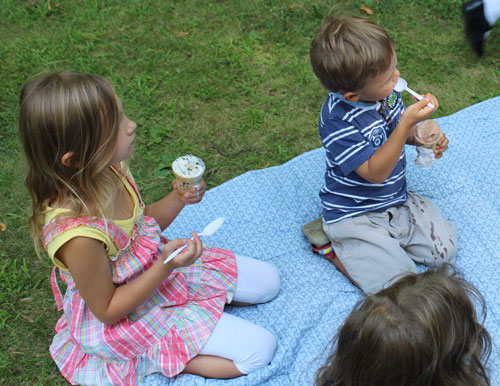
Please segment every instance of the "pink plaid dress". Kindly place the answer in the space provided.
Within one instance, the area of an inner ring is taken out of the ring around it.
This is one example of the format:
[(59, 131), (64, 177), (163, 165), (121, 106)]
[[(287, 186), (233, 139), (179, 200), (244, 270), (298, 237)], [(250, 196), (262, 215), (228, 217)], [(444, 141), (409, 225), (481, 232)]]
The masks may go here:
[[(52, 275), (52, 286), (58, 307), (64, 311), (56, 326), (56, 334), (50, 347), (51, 355), (65, 378), (73, 384), (88, 385), (138, 385), (144, 376), (158, 371), (171, 378), (182, 371), (189, 360), (196, 356), (208, 339), (223, 311), (224, 305), (231, 301), (236, 286), (237, 268), (233, 252), (218, 248), (205, 248), (201, 257), (191, 266), (175, 270), (156, 290), (147, 300), (132, 313), (111, 325), (102, 324), (91, 312), (76, 288), (69, 271), (60, 269), (60, 276), (68, 287), (63, 298), (58, 287), (54, 268)], [(115, 256), (110, 256), (110, 264), (114, 285), (126, 283), (148, 268), (160, 257), (164, 244), (169, 241), (160, 236), (160, 228), (154, 219), (141, 214), (137, 218), (130, 238), (123, 229), (111, 222), (89, 217), (68, 218), (58, 217), (44, 226), (45, 246), (63, 232), (80, 227), (90, 227), (107, 234), (120, 252)], [(128, 181), (136, 192), (141, 208), (145, 207), (131, 177), (127, 176)]]

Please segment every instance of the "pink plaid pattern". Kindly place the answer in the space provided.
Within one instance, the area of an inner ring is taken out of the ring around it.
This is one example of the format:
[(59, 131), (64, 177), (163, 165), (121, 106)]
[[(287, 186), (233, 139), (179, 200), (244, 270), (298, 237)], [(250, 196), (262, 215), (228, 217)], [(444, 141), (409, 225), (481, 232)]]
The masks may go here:
[[(50, 347), (52, 357), (67, 380), (73, 384), (88, 385), (138, 385), (146, 374), (161, 372), (171, 378), (183, 370), (186, 363), (198, 353), (206, 342), (222, 313), (225, 304), (231, 301), (236, 284), (237, 270), (233, 252), (218, 248), (204, 249), (202, 256), (191, 266), (175, 270), (142, 305), (126, 317), (112, 325), (102, 324), (90, 311), (75, 286), (69, 271), (61, 270), (61, 276), (68, 286), (62, 302), (64, 312), (56, 326), (56, 334)], [(160, 257), (163, 246), (168, 240), (161, 237), (158, 225), (153, 218), (140, 215), (130, 238), (121, 228), (112, 222), (87, 217), (71, 218), (56, 218), (44, 227), (45, 245), (49, 244), (51, 240), (67, 230), (82, 227), (91, 227), (107, 234), (120, 251), (115, 259), (110, 259), (113, 280), (116, 285), (131, 280), (151, 265)], [(52, 274), (52, 285), (56, 299), (60, 296), (55, 274)], [(127, 176), (129, 183), (136, 189), (133, 179)]]

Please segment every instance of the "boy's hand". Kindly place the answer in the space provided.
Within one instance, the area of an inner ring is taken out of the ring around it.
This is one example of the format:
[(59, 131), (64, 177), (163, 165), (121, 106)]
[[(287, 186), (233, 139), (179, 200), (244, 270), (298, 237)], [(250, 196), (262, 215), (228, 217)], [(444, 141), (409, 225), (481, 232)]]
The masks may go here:
[[(411, 127), (429, 118), (432, 113), (436, 111), (439, 106), (439, 102), (435, 96), (431, 94), (426, 94), (423, 99), (419, 101), (413, 97), (416, 102), (412, 105), (408, 106), (404, 112), (401, 120), (407, 121), (408, 125)], [(434, 108), (428, 107), (428, 103), (434, 104)]]
[(440, 140), (436, 146), (434, 148), (434, 155), (436, 159), (441, 158), (445, 150), (446, 151), (448, 149), (448, 145), (449, 141), (445, 134), (443, 133)]

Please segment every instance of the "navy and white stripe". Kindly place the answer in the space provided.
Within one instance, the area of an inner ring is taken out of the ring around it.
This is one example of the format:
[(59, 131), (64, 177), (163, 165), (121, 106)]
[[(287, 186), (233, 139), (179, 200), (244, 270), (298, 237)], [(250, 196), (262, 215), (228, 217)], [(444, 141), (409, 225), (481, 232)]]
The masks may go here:
[[(403, 151), (397, 164), (391, 174), (383, 183), (377, 184), (365, 180), (356, 173), (355, 169), (368, 160), (387, 139), (398, 123), (404, 108), (400, 94), (395, 92), (385, 99), (385, 103), (351, 103), (344, 100), (340, 94), (330, 93), (322, 107), (319, 122), (319, 133), (326, 152), (326, 161), (325, 184), (320, 191), (324, 221), (331, 223), (369, 211), (383, 211), (390, 207), (400, 205), (407, 200), (406, 183), (406, 159)], [(383, 110), (383, 116), (379, 111)]]

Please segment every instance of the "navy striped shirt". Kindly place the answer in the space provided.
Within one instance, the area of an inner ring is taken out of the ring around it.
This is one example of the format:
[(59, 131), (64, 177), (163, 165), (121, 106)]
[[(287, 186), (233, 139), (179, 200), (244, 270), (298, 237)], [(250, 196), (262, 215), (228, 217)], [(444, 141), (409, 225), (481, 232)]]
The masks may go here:
[(353, 171), (370, 158), (380, 146), (384, 143), (395, 128), (405, 108), (400, 93), (394, 92), (381, 102), (375, 103), (353, 103), (345, 101), (340, 94), (330, 92), (321, 110), (319, 122), (319, 133), (326, 152), (326, 161), (325, 184), (320, 191), (320, 197), (323, 208), (323, 218), (326, 223), (333, 223), (369, 211), (383, 211), (390, 207), (402, 205), (407, 200), (406, 181), (406, 162), (404, 149), (398, 162), (389, 177), (382, 183), (378, 184), (367, 181)]

